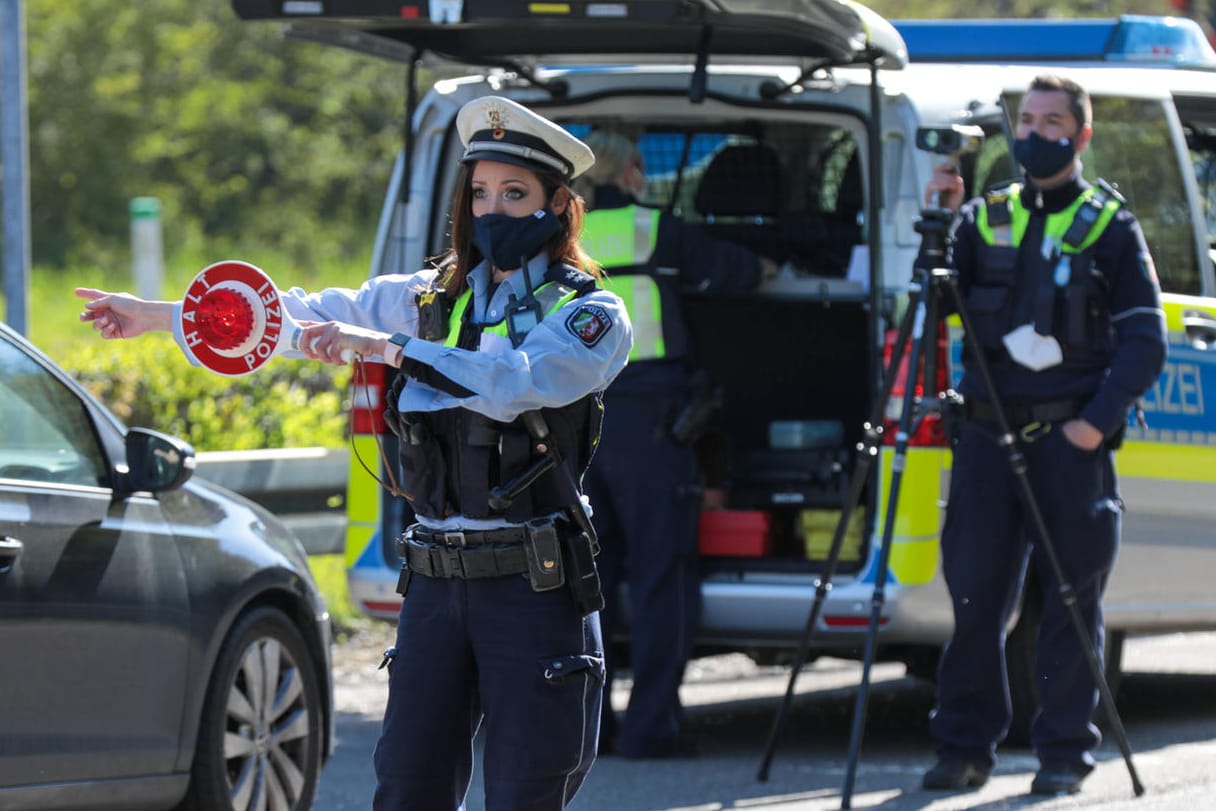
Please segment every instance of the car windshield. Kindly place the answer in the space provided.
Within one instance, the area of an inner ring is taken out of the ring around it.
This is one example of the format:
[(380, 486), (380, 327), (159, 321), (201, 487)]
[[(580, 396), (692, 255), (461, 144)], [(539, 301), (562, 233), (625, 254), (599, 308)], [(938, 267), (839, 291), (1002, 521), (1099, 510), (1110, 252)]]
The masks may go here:
[(108, 486), (105, 464), (87, 413), (78, 398), (60, 382), (13, 343), (0, 338), (0, 478), (5, 478), (88, 486)]

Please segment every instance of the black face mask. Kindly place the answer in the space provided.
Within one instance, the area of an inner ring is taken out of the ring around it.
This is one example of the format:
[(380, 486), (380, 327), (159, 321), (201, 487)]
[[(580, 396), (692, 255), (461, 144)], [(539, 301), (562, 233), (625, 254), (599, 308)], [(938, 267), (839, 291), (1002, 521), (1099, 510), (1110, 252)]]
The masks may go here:
[(519, 268), (530, 258), (540, 251), (546, 242), (561, 231), (561, 220), (547, 207), (524, 217), (512, 217), (504, 214), (492, 213), (473, 218), (473, 228), (472, 241), (486, 259), (501, 270), (514, 270)]
[(1050, 178), (1065, 169), (1076, 157), (1074, 139), (1066, 138), (1056, 141), (1046, 140), (1032, 131), (1027, 138), (1014, 140), (1014, 157), (1032, 178)]

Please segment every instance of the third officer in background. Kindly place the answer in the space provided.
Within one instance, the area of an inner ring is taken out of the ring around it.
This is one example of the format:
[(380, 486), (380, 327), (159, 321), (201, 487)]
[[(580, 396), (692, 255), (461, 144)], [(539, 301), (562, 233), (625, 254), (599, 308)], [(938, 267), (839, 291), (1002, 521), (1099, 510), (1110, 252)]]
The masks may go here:
[(608, 661), (600, 751), (616, 751), (626, 758), (681, 757), (695, 754), (695, 745), (681, 733), (682, 710), (678, 694), (699, 618), (700, 588), (697, 561), (697, 523), (700, 504), (696, 458), (688, 436), (673, 436), (673, 423), (693, 395), (688, 340), (680, 305), (680, 291), (691, 287), (708, 294), (747, 291), (777, 271), (775, 264), (738, 245), (719, 242), (672, 214), (637, 202), (647, 183), (642, 156), (634, 141), (620, 134), (603, 130), (590, 133), (586, 141), (597, 161), (578, 188), (589, 204), (581, 244), (605, 269), (609, 288), (623, 299), (634, 326), (634, 346), (625, 369), (606, 393), (603, 438), (583, 483), (591, 500), (602, 551), (597, 561), (607, 605), (602, 615), (606, 641), (620, 610), (617, 599), (620, 583), (628, 583), (632, 682), (630, 701), (618, 731), (610, 703), (613, 662)]
[[(1013, 151), (1026, 179), (993, 190), (962, 207), (951, 231), (949, 254), (974, 332), (966, 347), (977, 343), (989, 362), (998, 398), (1026, 461), (1028, 480), (1098, 659), (1102, 661), (1103, 629), (1101, 598), (1116, 556), (1122, 509), (1113, 462), (1132, 405), (1158, 378), (1165, 358), (1165, 329), (1155, 271), (1140, 226), (1111, 186), (1082, 180), (1080, 157), (1090, 143), (1092, 111), (1087, 91), (1067, 78), (1041, 75), (1032, 82), (1019, 107)], [(1056, 577), (1022, 501), (1007, 450), (998, 444), (997, 410), (968, 351), (959, 388), (965, 400), (965, 417), (955, 449), (948, 505), (941, 541), (942, 563), (953, 606), (954, 631), (940, 662), (937, 705), (929, 721), (940, 759), (922, 780), (927, 789), (958, 789), (983, 785), (994, 765), (996, 747), (1010, 728), (1011, 710), (1004, 658), (1005, 631), (1029, 565), (1043, 585), (1036, 667), (1041, 709), (1032, 722), (1031, 742), (1041, 764), (1030, 790), (1038, 794), (1073, 793), (1095, 765), (1091, 752), (1101, 738), (1091, 719), (1099, 697), (1080, 634), (1060, 596)], [(939, 167), (926, 190), (952, 210), (961, 202), (963, 182), (951, 166)]]

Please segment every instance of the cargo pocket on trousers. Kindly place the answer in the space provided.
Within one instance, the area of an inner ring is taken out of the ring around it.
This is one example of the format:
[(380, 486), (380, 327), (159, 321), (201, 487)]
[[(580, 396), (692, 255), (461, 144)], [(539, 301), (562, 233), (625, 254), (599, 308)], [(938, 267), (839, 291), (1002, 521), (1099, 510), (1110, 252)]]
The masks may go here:
[(567, 679), (583, 676), (590, 676), (596, 679), (602, 684), (604, 676), (604, 658), (585, 654), (575, 654), (553, 657), (547, 657), (541, 660), (544, 678), (550, 683), (559, 685), (564, 683)]
[(594, 759), (597, 744), (604, 679), (604, 658), (600, 656), (579, 653), (541, 658), (539, 665), (548, 693), (544, 700), (549, 738), (554, 744), (550, 751), (566, 762), (549, 764), (549, 768), (555, 768), (570, 774), (586, 770)]

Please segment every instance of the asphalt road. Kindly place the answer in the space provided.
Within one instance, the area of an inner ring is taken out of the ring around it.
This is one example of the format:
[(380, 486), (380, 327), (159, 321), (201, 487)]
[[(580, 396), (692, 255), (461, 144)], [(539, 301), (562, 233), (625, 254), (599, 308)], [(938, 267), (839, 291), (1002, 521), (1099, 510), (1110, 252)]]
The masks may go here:
[[(982, 790), (956, 793), (926, 792), (919, 788), (920, 776), (934, 761), (926, 720), (932, 701), (932, 685), (903, 675), (902, 665), (875, 666), (867, 721), (849, 807), (904, 811), (1097, 808), (1142, 811), (1203, 811), (1216, 806), (1216, 633), (1135, 638), (1127, 642), (1118, 707), (1132, 750), (1132, 762), (1147, 792), (1134, 798), (1127, 764), (1110, 734), (1097, 753), (1099, 765), (1078, 796), (1055, 798), (1032, 797), (1026, 793), (1038, 762), (1028, 749), (1003, 749), (994, 776)], [(757, 667), (740, 655), (694, 660), (682, 692), (687, 707), (688, 728), (701, 742), (701, 755), (695, 759), (646, 762), (600, 757), (570, 811), (806, 811), (842, 808), (852, 718), (860, 680), (858, 663), (823, 658), (802, 672), (784, 736), (779, 740), (767, 782), (758, 782), (757, 775), (770, 729), (789, 678), (787, 669)], [(385, 693), (383, 677), (374, 670), (392, 629), (384, 624), (337, 651), (338, 749), (323, 773), (316, 811), (367, 811), (375, 783), (370, 763)], [(476, 772), (466, 811), (485, 809)], [(626, 699), (628, 682), (624, 680), (612, 698), (619, 709)]]

